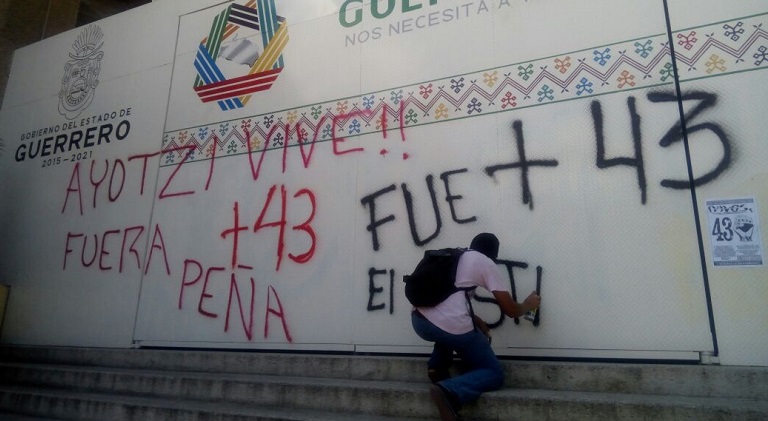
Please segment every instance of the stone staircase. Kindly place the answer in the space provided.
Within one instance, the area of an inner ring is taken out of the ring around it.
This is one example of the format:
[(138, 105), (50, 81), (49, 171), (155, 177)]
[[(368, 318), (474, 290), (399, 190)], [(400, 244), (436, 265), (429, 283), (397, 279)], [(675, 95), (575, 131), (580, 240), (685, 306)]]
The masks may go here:
[[(380, 421), (440, 419), (429, 398), (424, 358), (389, 356), (335, 355), (218, 351), (131, 349), (1, 347), (0, 352), (0, 420), (17, 421), (120, 421), (124, 420), (157, 421), (191, 420), (202, 421), (329, 421), (333, 420)], [(486, 394), (462, 411), (466, 420), (535, 420), (539, 421), (582, 420), (712, 421), (717, 420), (768, 421), (768, 368), (682, 365), (506, 361), (506, 389)]]

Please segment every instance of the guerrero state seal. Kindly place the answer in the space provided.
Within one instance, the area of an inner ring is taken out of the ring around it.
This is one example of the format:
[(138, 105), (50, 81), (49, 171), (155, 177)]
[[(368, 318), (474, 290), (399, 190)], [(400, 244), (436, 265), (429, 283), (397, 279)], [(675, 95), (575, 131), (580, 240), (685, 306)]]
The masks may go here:
[(88, 107), (94, 98), (95, 90), (99, 83), (98, 76), (100, 72), (101, 62), (104, 54), (101, 50), (102, 46), (103, 33), (98, 26), (90, 26), (82, 31), (72, 46), (73, 52), (69, 53), (71, 60), (67, 61), (59, 95), (59, 104), (58, 109), (60, 114), (71, 120), (77, 117), (84, 109)]

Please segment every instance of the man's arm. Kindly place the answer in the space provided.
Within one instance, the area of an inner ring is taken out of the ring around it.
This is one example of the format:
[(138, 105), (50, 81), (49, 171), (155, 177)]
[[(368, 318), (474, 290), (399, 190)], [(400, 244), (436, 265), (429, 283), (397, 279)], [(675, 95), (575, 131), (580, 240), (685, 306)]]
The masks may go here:
[(523, 316), (527, 312), (539, 307), (541, 300), (540, 296), (533, 292), (521, 303), (517, 303), (512, 297), (510, 293), (506, 291), (492, 291), (492, 293), (503, 313), (509, 317), (514, 318)]

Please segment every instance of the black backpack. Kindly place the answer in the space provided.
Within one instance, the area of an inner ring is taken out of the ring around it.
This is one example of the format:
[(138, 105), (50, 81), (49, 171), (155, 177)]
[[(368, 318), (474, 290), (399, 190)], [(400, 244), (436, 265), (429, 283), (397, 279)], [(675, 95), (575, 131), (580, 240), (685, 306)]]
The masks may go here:
[(405, 296), (414, 307), (434, 307), (457, 291), (464, 290), (473, 290), (475, 287), (465, 288), (459, 288), (455, 286), (455, 277), (459, 259), (466, 249), (456, 248), (443, 248), (445, 249), (429, 250), (425, 251), (424, 256), (411, 274), (403, 277), (405, 284)]

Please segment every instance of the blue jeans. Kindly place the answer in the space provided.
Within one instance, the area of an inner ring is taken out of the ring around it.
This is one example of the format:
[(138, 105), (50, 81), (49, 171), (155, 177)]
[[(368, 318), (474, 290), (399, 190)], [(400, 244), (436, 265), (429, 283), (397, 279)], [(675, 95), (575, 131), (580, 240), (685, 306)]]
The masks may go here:
[(454, 350), (461, 358), (467, 370), (464, 374), (437, 383), (452, 394), (463, 404), (475, 401), (482, 393), (499, 389), (504, 383), (504, 371), (484, 334), (478, 329), (459, 335), (450, 334), (436, 326), (416, 311), (412, 312), (412, 324), (415, 331), (422, 339), (435, 343), (433, 351), (428, 363), (428, 368), (441, 369), (446, 369), (451, 365)]

